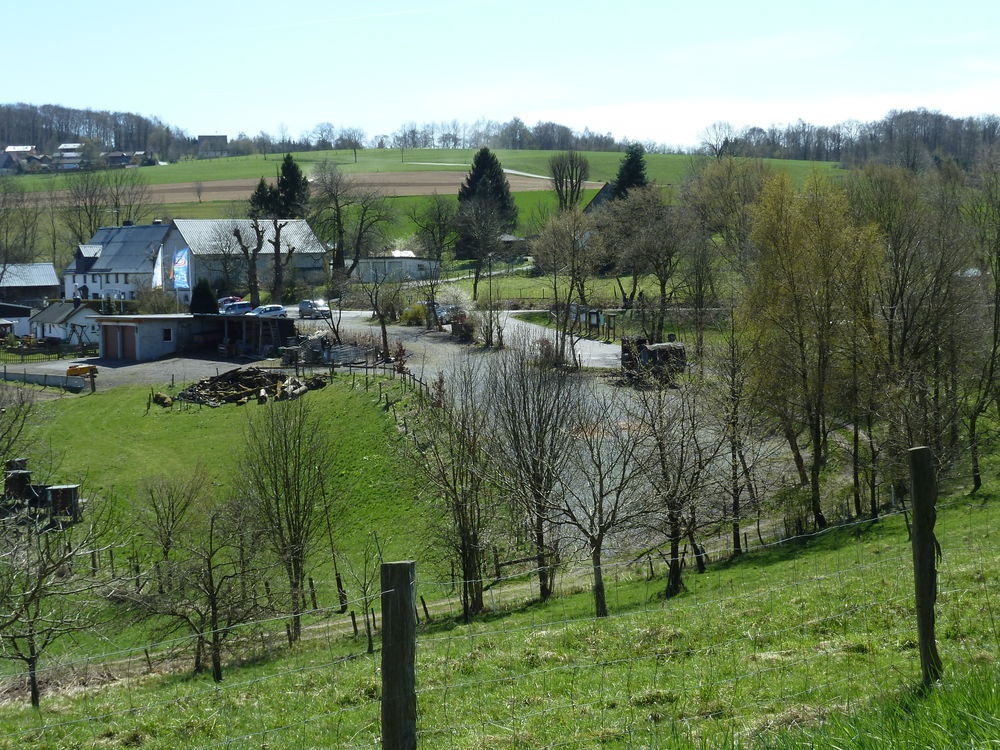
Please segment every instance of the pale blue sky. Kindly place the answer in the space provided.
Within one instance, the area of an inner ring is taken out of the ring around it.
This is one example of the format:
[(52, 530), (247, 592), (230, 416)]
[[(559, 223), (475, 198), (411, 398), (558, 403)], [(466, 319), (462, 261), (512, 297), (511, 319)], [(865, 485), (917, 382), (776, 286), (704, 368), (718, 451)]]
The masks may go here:
[(191, 134), (301, 135), (322, 122), (363, 129), (368, 136), (395, 132), (406, 123), (522, 119), (530, 126), (543, 119), (624, 139), (693, 147), (711, 124), (722, 120), (736, 127), (782, 125), (802, 119), (818, 126), (879, 119), (892, 109), (924, 108), (955, 116), (1000, 114), (1000, 2), (853, 1), (814, 3), (786, 0), (754, 2), (674, 2), (670, 0), (468, 0), (288, 0), (284, 2), (209, 0), (146, 4), (109, 0), (90, 6), (61, 1), (37, 4), (20, 2), (4, 11), (5, 38), (0, 47), (0, 103), (23, 102), (136, 113), (156, 117)]

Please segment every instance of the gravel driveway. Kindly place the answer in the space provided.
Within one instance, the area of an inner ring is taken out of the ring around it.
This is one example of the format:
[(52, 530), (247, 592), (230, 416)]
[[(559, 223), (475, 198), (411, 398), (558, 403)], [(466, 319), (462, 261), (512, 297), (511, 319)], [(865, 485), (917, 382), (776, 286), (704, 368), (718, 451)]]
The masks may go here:
[[(95, 386), (99, 389), (125, 385), (172, 386), (179, 389), (191, 383), (239, 367), (274, 364), (274, 360), (263, 361), (244, 358), (228, 359), (215, 356), (174, 357), (147, 362), (131, 363), (95, 358), (70, 358), (40, 362), (7, 365), (4, 370), (12, 375), (22, 372), (64, 377), (68, 365), (78, 363), (96, 364), (99, 369)], [(414, 375), (426, 381), (451, 368), (457, 359), (474, 349), (473, 345), (457, 342), (447, 329), (442, 332), (415, 326), (392, 325), (389, 329), (390, 345), (401, 341), (407, 353), (407, 365)], [(588, 368), (613, 369), (620, 365), (620, 345), (581, 339), (576, 346), (582, 365)], [(340, 323), (341, 334), (346, 340), (354, 336), (377, 341), (381, 338), (378, 326), (367, 311), (343, 311)], [(551, 330), (525, 322), (505, 312), (504, 337), (509, 346), (555, 335)], [(300, 332), (325, 329), (328, 324), (320, 320), (303, 320), (298, 322)]]

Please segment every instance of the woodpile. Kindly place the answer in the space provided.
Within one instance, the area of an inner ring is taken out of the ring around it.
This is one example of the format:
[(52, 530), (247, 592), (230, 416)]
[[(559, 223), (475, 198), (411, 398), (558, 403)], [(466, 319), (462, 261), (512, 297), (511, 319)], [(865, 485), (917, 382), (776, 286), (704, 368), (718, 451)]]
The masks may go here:
[(313, 376), (303, 379), (280, 372), (251, 367), (234, 369), (213, 377), (206, 378), (193, 384), (178, 394), (177, 400), (217, 407), (224, 403), (247, 404), (251, 399), (263, 404), (270, 399), (281, 400), (299, 397), (308, 391), (324, 387), (327, 383), (325, 376)]

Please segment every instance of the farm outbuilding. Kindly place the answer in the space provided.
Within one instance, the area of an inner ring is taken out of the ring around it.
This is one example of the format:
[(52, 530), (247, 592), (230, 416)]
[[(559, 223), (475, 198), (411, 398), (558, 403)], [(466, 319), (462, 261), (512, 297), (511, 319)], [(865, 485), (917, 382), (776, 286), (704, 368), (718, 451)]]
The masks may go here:
[(265, 356), (276, 353), (288, 339), (295, 337), (295, 325), (293, 320), (286, 318), (234, 315), (149, 314), (145, 315), (98, 316), (97, 322), (100, 326), (100, 357), (122, 361), (147, 361), (183, 353), (209, 352), (226, 356)]

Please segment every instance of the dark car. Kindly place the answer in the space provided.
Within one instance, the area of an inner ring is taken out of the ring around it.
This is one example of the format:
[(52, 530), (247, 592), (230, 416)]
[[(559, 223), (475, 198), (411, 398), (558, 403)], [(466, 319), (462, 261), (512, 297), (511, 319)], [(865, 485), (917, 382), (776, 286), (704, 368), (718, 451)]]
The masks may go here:
[(299, 317), (304, 319), (315, 318), (330, 318), (332, 315), (330, 308), (324, 300), (319, 299), (317, 300), (302, 300), (299, 304)]

